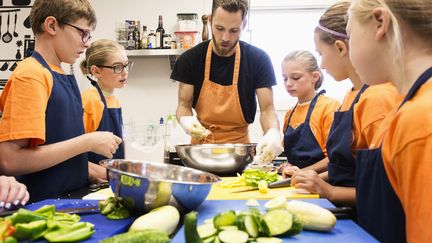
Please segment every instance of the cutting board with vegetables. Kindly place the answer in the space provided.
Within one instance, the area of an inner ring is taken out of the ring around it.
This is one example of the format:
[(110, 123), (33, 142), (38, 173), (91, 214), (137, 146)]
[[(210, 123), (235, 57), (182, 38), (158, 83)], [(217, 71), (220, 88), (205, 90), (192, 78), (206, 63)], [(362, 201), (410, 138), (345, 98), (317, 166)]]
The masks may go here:
[(271, 199), (280, 196), (284, 196), (289, 199), (302, 198), (319, 198), (319, 195), (315, 194), (311, 194), (303, 190), (299, 190), (292, 187), (273, 188), (269, 188), (267, 192), (263, 193), (258, 190), (241, 192), (237, 192), (250, 188), (251, 187), (241, 186), (227, 187), (221, 186), (225, 183), (235, 179), (235, 177), (223, 177), (221, 182), (213, 185), (209, 194), (206, 200), (241, 200), (253, 198), (258, 199)]
[[(337, 220), (335, 227), (329, 232), (320, 232), (303, 230), (301, 233), (294, 236), (277, 236), (285, 242), (332, 242), (330, 243), (339, 242), (378, 242), (358, 225), (351, 220)], [(239, 211), (248, 210), (246, 205), (246, 200), (212, 200), (210, 201), (206, 200), (197, 211), (198, 213), (197, 224), (200, 225), (204, 224), (204, 221), (212, 218), (222, 212), (229, 210)], [(300, 200), (316, 204), (325, 208), (330, 208), (334, 207), (327, 199), (302, 199)], [(178, 232), (172, 240), (171, 243), (185, 243), (184, 229), (184, 225)], [(260, 206), (257, 208), (264, 213), (264, 204), (268, 200), (259, 200)]]
[[(88, 214), (81, 214), (80, 216), (82, 222), (89, 222), (94, 224), (95, 233), (88, 239), (80, 242), (98, 242), (99, 240), (107, 238), (113, 235), (121, 233), (126, 231), (133, 222), (134, 218), (129, 218), (121, 220), (109, 220), (103, 215), (99, 213), (92, 213)], [(97, 205), (98, 201), (96, 200), (90, 200), (68, 199), (49, 199), (27, 205), (26, 208), (30, 210), (34, 210), (39, 208), (45, 205), (55, 205), (56, 209), (61, 209), (65, 208), (78, 207), (78, 208)], [(39, 242), (45, 242), (43, 241), (36, 241)]]

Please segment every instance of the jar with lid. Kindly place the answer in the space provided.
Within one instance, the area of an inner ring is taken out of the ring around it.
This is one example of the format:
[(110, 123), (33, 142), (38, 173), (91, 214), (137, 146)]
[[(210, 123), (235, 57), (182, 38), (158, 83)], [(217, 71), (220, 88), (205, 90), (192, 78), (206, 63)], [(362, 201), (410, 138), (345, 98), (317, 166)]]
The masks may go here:
[(163, 36), (163, 48), (166, 49), (171, 49), (171, 35), (169, 33), (165, 33)]

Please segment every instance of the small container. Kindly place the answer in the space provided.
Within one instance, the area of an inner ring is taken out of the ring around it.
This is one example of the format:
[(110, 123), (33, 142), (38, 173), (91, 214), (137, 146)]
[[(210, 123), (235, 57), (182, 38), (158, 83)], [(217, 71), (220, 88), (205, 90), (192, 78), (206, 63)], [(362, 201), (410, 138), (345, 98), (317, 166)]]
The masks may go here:
[(198, 21), (198, 15), (195, 13), (178, 13), (177, 16), (178, 27), (178, 31), (186, 32), (189, 31), (197, 31)]
[(175, 32), (177, 43), (177, 48), (180, 49), (188, 49), (196, 45), (197, 43), (198, 38), (197, 40), (198, 31), (177, 31)]

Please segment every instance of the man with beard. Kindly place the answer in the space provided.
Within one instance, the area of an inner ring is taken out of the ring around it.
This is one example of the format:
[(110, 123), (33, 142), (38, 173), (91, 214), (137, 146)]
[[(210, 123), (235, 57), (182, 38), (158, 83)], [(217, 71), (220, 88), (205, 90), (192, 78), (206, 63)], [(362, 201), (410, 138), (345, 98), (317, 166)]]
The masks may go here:
[[(176, 62), (170, 78), (179, 82), (178, 103), (176, 115), (185, 131), (192, 136), (192, 143), (249, 143), (248, 125), (254, 122), (257, 106), (255, 95), (259, 98), (261, 128), (266, 134), (257, 147), (257, 153), (262, 155), (262, 162), (269, 162), (281, 152), (279, 129), (279, 122), (274, 108), (272, 86), (276, 85), (275, 75), (269, 56), (262, 50), (240, 40), (240, 35), (246, 24), (246, 19), (248, 8), (247, 0), (213, 0), (211, 21), (212, 39), (201, 43), (181, 55)], [(197, 117), (193, 116), (192, 108), (196, 111)]]

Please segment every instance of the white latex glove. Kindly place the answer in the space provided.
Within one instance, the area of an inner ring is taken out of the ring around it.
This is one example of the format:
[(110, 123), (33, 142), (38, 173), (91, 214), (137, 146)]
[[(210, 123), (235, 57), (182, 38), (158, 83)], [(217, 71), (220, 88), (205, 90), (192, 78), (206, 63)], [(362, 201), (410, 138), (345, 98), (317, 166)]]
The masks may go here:
[(254, 158), (254, 163), (258, 164), (262, 164), (264, 163), (266, 164), (272, 162), (283, 150), (283, 148), (281, 144), (281, 135), (278, 130), (279, 129), (274, 128), (270, 128), (267, 132), (262, 138), (258, 144), (256, 148), (256, 154)]
[(195, 116), (184, 116), (180, 117), (180, 124), (186, 133), (190, 135), (191, 137), (200, 141), (204, 139), (208, 136), (209, 136), (211, 132), (201, 125), (201, 124)]

